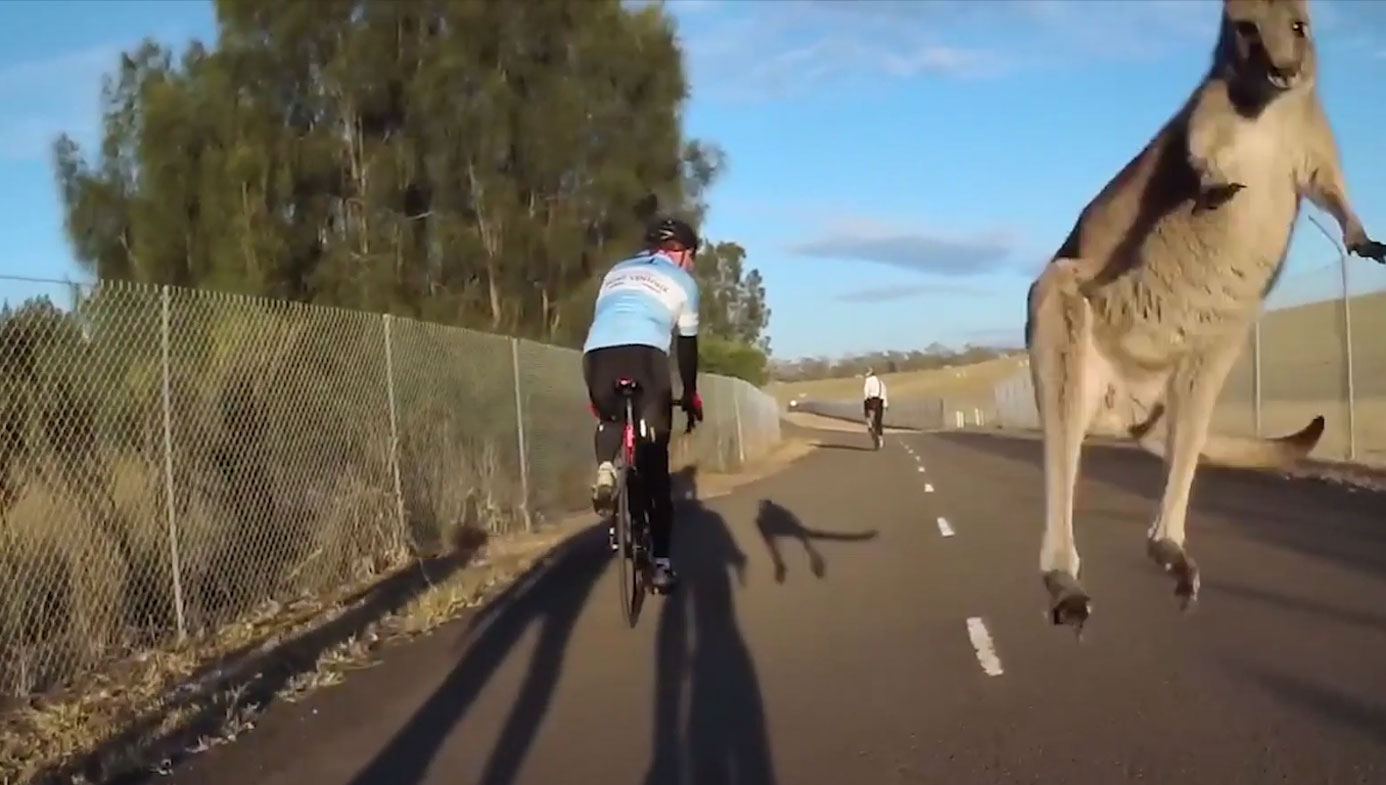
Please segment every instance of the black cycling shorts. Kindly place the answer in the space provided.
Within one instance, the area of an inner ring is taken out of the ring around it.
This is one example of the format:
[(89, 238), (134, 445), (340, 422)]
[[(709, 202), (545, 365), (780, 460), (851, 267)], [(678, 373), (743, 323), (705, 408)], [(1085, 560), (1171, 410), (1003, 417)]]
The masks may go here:
[(645, 345), (623, 345), (595, 349), (583, 355), (583, 371), (592, 404), (601, 419), (611, 422), (618, 422), (623, 418), (622, 401), (616, 386), (620, 378), (632, 378), (641, 387), (636, 402), (636, 409), (655, 432), (656, 437), (668, 440), (672, 421), (672, 387), (671, 368), (668, 354), (654, 347)]

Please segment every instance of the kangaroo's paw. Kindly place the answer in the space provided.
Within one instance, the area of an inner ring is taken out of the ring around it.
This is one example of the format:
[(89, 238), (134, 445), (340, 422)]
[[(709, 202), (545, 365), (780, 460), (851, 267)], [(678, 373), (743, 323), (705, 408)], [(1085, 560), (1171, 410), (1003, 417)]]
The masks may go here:
[(1195, 212), (1201, 212), (1215, 210), (1230, 201), (1237, 193), (1245, 188), (1243, 184), (1235, 182), (1228, 182), (1224, 183), (1210, 183), (1202, 186), (1195, 201)]
[(1179, 598), (1181, 610), (1187, 612), (1192, 610), (1197, 602), (1200, 584), (1199, 570), (1194, 560), (1181, 545), (1169, 539), (1150, 539), (1147, 543), (1147, 551), (1150, 557), (1167, 572), (1172, 573), (1176, 580), (1175, 594)]
[(1052, 625), (1073, 625), (1076, 636), (1081, 640), (1083, 629), (1092, 611), (1092, 601), (1075, 577), (1064, 571), (1053, 570), (1043, 574), (1043, 580), (1050, 597), (1049, 615)]

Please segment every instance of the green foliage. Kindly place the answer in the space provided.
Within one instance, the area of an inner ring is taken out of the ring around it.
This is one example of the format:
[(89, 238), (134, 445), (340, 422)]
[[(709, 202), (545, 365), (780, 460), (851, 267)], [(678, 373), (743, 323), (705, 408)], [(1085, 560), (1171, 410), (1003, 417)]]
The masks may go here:
[(706, 373), (718, 374), (740, 378), (759, 386), (768, 380), (767, 367), (768, 358), (765, 352), (755, 345), (713, 336), (708, 336), (699, 340), (699, 371)]
[(707, 243), (697, 257), (694, 273), (699, 285), (701, 298), (700, 317), (700, 334), (757, 347), (765, 355), (769, 355), (769, 339), (763, 333), (768, 323), (770, 311), (765, 301), (765, 286), (758, 270), (744, 271), (745, 249), (733, 242)]
[(763, 335), (771, 312), (765, 302), (765, 286), (758, 270), (744, 271), (745, 249), (733, 242), (707, 242), (697, 257), (694, 272), (700, 291), (699, 367), (701, 371), (737, 377), (758, 385), (768, 380), (767, 366), (770, 349), (768, 336)]
[[(702, 212), (701, 196), (725, 165), (717, 146), (683, 137), (680, 113), (689, 88), (670, 16), (657, 4), (630, 9), (617, 0), (549, 0), (523, 3), (342, 0), (293, 5), (254, 0), (217, 0), (219, 39), (212, 48), (194, 42), (180, 58), (151, 40), (123, 56), (103, 88), (104, 136), (93, 160), (65, 135), (54, 144), (55, 162), (69, 238), (83, 266), (103, 278), (174, 284), (386, 312), (571, 344), (580, 340), (590, 314), (592, 281), (638, 244), (640, 225), (631, 208), (645, 193), (696, 219)], [(763, 329), (763, 295), (740, 320)]]

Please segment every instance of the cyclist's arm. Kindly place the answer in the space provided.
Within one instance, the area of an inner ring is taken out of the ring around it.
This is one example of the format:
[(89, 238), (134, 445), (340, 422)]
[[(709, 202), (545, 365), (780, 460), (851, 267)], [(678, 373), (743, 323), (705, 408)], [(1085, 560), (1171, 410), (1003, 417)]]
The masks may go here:
[(699, 293), (694, 286), (689, 291), (687, 298), (683, 304), (677, 319), (677, 330), (678, 334), (677, 345), (678, 363), (684, 398), (690, 400), (697, 393), (696, 386), (698, 363)]
[(698, 340), (696, 335), (686, 336), (681, 334), (678, 338), (678, 363), (684, 398), (691, 399), (696, 392)]

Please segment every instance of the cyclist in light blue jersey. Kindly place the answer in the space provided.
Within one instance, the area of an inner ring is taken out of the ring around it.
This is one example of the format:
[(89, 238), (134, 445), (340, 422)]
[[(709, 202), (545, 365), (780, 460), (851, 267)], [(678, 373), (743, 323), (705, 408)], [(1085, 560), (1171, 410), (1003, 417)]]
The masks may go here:
[[(637, 447), (636, 462), (643, 493), (648, 493), (655, 590), (667, 591), (678, 581), (670, 559), (672, 516), (669, 458), (673, 400), (669, 356), (673, 332), (678, 332), (677, 356), (683, 394), (678, 403), (695, 422), (703, 418), (702, 404), (696, 388), (697, 377), (699, 289), (691, 273), (699, 241), (694, 229), (679, 219), (665, 218), (654, 223), (647, 232), (644, 252), (616, 264), (604, 277), (596, 301), (593, 320), (583, 349), (583, 370), (593, 411), (600, 418), (593, 442), (598, 466), (592, 496), (594, 511), (608, 516), (614, 508), (616, 476), (613, 461), (620, 446), (623, 411), (617, 384), (620, 379), (633, 379), (640, 387), (635, 409), (653, 431), (653, 438)], [(614, 530), (610, 536), (615, 549)]]

